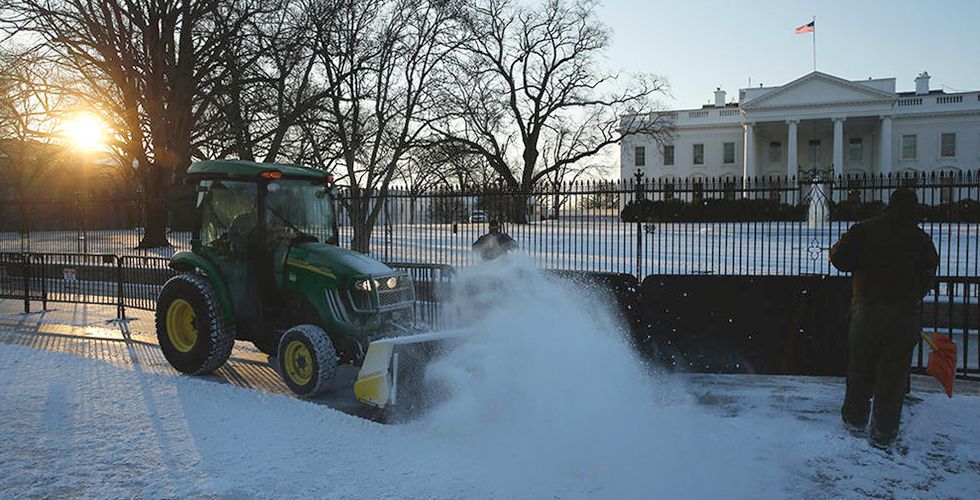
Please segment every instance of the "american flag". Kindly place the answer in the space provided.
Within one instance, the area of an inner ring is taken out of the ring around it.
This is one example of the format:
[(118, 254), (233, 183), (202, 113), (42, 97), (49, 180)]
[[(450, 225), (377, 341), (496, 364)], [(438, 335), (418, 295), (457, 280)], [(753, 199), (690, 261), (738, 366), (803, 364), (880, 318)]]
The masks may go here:
[(811, 22), (796, 29), (796, 34), (799, 34), (809, 32), (814, 32), (815, 28), (815, 21), (811, 21)]

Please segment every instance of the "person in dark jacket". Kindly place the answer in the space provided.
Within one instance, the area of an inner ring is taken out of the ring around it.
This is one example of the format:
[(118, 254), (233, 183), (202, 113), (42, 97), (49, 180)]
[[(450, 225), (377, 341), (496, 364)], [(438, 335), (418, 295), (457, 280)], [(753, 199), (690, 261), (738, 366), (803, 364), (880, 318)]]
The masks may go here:
[(481, 256), (482, 260), (487, 261), (495, 259), (517, 248), (518, 246), (515, 240), (505, 233), (501, 232), (500, 222), (496, 220), (491, 220), (489, 224), (489, 233), (483, 235), (472, 245), (473, 249)]
[(917, 198), (913, 190), (902, 188), (892, 193), (885, 214), (854, 224), (830, 250), (831, 263), (839, 270), (852, 272), (852, 298), (849, 337), (850, 355), (847, 374), (846, 393), (841, 412), (843, 422), (852, 432), (859, 433), (866, 429), (873, 397), (870, 438), (875, 446), (888, 446), (898, 434), (902, 406), (910, 369), (912, 351), (920, 336), (921, 322), (918, 310), (921, 299), (931, 289), (939, 259), (931, 237), (916, 225)]

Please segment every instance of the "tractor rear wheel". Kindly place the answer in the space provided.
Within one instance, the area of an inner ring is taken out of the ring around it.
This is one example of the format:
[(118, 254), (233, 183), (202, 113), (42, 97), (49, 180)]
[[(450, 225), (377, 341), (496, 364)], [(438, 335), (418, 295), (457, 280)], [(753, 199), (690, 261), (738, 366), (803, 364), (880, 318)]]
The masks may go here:
[(208, 278), (195, 274), (184, 273), (173, 277), (165, 283), (157, 301), (156, 326), (158, 341), (165, 357), (174, 368), (184, 373), (197, 375), (209, 373), (221, 366), (229, 358), (235, 339), (234, 327), (227, 322), (216, 293)]
[(287, 386), (300, 397), (313, 397), (329, 388), (334, 379), (338, 358), (333, 343), (327, 334), (318, 326), (306, 324), (295, 326), (285, 331), (279, 342), (277, 356), (280, 372)]

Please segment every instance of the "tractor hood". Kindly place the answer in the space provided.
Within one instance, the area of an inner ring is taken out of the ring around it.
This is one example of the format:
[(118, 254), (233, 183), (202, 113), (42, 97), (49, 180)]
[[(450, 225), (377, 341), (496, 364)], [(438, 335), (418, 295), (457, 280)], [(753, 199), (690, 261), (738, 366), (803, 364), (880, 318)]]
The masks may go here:
[(394, 272), (390, 267), (376, 260), (362, 254), (335, 246), (323, 243), (306, 242), (293, 246), (286, 261), (287, 266), (295, 267), (315, 272), (341, 280), (355, 276), (371, 275), (373, 276), (390, 274)]

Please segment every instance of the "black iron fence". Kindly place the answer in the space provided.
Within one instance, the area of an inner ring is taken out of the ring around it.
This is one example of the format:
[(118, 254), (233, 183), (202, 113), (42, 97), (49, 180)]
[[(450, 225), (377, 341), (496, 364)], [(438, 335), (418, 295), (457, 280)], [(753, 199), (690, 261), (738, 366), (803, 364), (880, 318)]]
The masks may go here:
[[(470, 247), (494, 218), (503, 222), (503, 230), (518, 242), (521, 250), (541, 268), (626, 273), (641, 277), (652, 274), (777, 275), (840, 274), (828, 263), (827, 250), (852, 223), (882, 212), (893, 189), (911, 187), (918, 194), (923, 229), (931, 235), (942, 258), (939, 274), (946, 276), (979, 276), (980, 172), (830, 178), (823, 172), (809, 172), (804, 178), (769, 177), (747, 180), (732, 177), (614, 181), (576, 183), (518, 193), (506, 188), (476, 189), (467, 188), (417, 193), (397, 190), (360, 204), (378, 212), (370, 236), (369, 252), (380, 260), (419, 262), (465, 266), (478, 260)], [(358, 205), (342, 190), (337, 195), (341, 245), (351, 246), (360, 230), (351, 219), (367, 218), (363, 209), (354, 217), (350, 207)]]
[(76, 197), (72, 200), (24, 200), (0, 198), (0, 252), (95, 254), (169, 256), (178, 250), (189, 249), (193, 222), (194, 202), (189, 200), (167, 200), (160, 203), (168, 213), (166, 235), (173, 247), (144, 249), (138, 247), (145, 234), (147, 199), (138, 193), (129, 198), (106, 198)]
[[(910, 186), (919, 195), (922, 226), (932, 237), (942, 257), (941, 276), (980, 276), (980, 202), (980, 172), (833, 177), (816, 170), (796, 177), (763, 177), (747, 180), (730, 177), (583, 182), (542, 187), (522, 193), (506, 188), (463, 188), (417, 192), (393, 188), (384, 198), (373, 194), (356, 201), (347, 190), (338, 189), (335, 196), (341, 246), (352, 247), (356, 234), (367, 244), (358, 247), (382, 261), (465, 266), (477, 260), (470, 247), (494, 219), (500, 220), (525, 253), (541, 268), (634, 274), (639, 277), (656, 274), (773, 275), (838, 274), (827, 259), (827, 248), (854, 222), (881, 212), (892, 189)], [(167, 201), (169, 248), (138, 249), (145, 230), (145, 200), (137, 195), (129, 199), (92, 199), (78, 197), (68, 202), (24, 202), (0, 199), (0, 252), (102, 254), (168, 257), (178, 250), (189, 249), (194, 208), (193, 201)], [(356, 219), (373, 220), (371, 228)]]
[[(832, 178), (821, 172), (806, 172), (802, 178), (770, 177), (747, 180), (731, 177), (574, 183), (518, 193), (506, 188), (467, 188), (417, 193), (394, 189), (386, 197), (370, 196), (359, 206), (377, 210), (367, 240), (371, 256), (411, 271), (418, 287), (417, 315), (431, 324), (438, 323), (438, 302), (452, 282), (452, 268), (475, 263), (471, 245), (496, 218), (518, 242), (521, 252), (543, 269), (636, 277), (697, 275), (761, 277), (778, 276), (820, 277), (842, 275), (830, 265), (826, 251), (853, 222), (882, 212), (890, 192), (899, 187), (914, 188), (919, 198), (923, 229), (931, 235), (941, 256), (938, 287), (922, 302), (925, 330), (947, 333), (960, 345), (959, 375), (977, 377), (980, 323), (980, 180), (978, 172)], [(147, 251), (135, 249), (143, 235), (143, 204), (138, 200), (79, 200), (66, 204), (19, 204), (0, 201), (0, 257), (0, 297), (31, 301), (55, 301), (116, 304), (121, 318), (126, 308), (153, 309), (160, 286), (171, 274), (166, 259), (174, 250), (187, 248), (190, 236), (188, 217), (194, 207), (186, 203), (172, 203), (168, 236), (174, 248)], [(356, 236), (353, 220), (366, 215), (346, 191), (337, 190), (336, 201), (341, 246), (351, 246)], [(914, 363), (921, 368), (927, 351), (918, 351)]]

